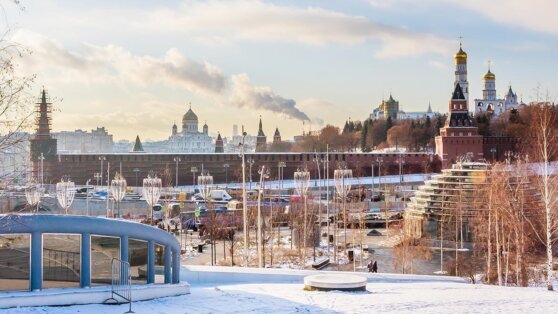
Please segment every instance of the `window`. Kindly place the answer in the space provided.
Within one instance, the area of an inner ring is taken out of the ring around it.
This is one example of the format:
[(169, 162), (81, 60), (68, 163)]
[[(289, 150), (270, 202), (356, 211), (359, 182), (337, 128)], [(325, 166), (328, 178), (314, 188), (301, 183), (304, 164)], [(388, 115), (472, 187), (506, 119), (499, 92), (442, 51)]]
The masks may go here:
[(112, 258), (120, 258), (120, 238), (116, 237), (98, 236), (91, 236), (91, 285), (110, 285), (112, 276)]
[(133, 284), (147, 284), (147, 274), (148, 252), (148, 242), (140, 240), (133, 239), (129, 239), (128, 244), (128, 255), (130, 266), (130, 270), (131, 280)]
[(43, 234), (43, 288), (79, 287), (80, 283), (81, 265), (81, 235), (77, 234)]
[(29, 290), (30, 270), (30, 234), (2, 234), (0, 237), (0, 291)]

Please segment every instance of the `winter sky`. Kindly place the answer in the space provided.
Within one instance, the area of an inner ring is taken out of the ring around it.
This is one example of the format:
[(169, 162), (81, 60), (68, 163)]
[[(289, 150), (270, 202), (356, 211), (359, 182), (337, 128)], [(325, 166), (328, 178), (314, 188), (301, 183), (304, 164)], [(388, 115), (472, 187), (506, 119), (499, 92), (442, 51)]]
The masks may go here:
[(366, 0), (266, 1), (262, 0), (182, 1), (97, 0), (93, 1), (48, 0), (34, 1), (21, 0), (25, 10), (18, 10), (11, 4), (4, 3), (6, 22), (10, 27), (9, 37), (34, 52), (22, 60), (20, 71), (37, 74), (35, 95), (43, 84), (53, 97), (57, 97), (54, 130), (89, 129), (104, 125), (118, 139), (133, 139), (137, 133), (143, 139), (164, 139), (170, 134), (173, 121), (179, 125), (190, 101), (200, 120), (200, 126), (206, 120), (211, 134), (231, 135), (233, 124), (244, 125), (249, 133), (256, 134), (259, 115), (263, 118), (265, 131), (269, 138), (277, 125), (285, 139), (302, 132), (302, 120), (310, 119), (313, 130), (327, 123), (341, 125), (347, 119), (362, 120), (391, 92), (405, 111), (424, 111), (430, 101), (434, 110), (445, 112), (453, 84), (453, 55), (458, 48), (458, 37), (462, 36), (465, 50), (469, 56), (468, 72), (472, 99), (481, 96), (481, 78), (490, 59), (497, 81), (498, 95), (502, 97), (509, 83), (526, 102), (535, 98), (537, 86), (555, 96), (557, 92), (558, 46), (557, 2), (553, 0)]

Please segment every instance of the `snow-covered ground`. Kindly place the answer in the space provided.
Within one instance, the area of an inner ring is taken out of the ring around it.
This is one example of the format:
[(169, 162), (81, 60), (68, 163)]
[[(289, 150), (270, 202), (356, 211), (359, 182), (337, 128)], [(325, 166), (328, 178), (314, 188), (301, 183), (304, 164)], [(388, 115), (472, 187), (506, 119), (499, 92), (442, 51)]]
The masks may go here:
[[(558, 292), (548, 292), (543, 288), (518, 288), (477, 285), (447, 281), (395, 281), (370, 282), (367, 286), (368, 292), (326, 292), (304, 291), (302, 284), (246, 284), (199, 286), (193, 286), (190, 295), (133, 303), (133, 310), (137, 313), (312, 313), (472, 313), (492, 313), (496, 312), (519, 313), (555, 313), (558, 306)], [(57, 314), (76, 313), (92, 314), (107, 313), (124, 313), (128, 306), (94, 305), (80, 305), (82, 306), (26, 308), (0, 310), (1, 314), (49, 313)]]

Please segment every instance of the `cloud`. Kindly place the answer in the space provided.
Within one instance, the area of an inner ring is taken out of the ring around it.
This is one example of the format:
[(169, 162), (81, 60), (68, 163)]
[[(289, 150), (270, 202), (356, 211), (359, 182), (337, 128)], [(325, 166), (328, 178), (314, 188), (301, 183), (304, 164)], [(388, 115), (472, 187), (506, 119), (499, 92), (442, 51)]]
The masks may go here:
[(28, 71), (37, 72), (47, 69), (56, 69), (69, 80), (79, 79), (88, 80), (116, 80), (123, 83), (132, 82), (145, 85), (162, 81), (176, 85), (180, 85), (191, 91), (213, 94), (218, 94), (226, 88), (226, 78), (218, 67), (206, 62), (197, 62), (187, 58), (174, 48), (169, 49), (162, 57), (144, 56), (135, 55), (123, 48), (114, 45), (100, 46), (89, 44), (83, 44), (80, 52), (70, 51), (51, 39), (30, 31), (20, 30), (14, 34), (12, 40), (23, 45), (31, 50), (32, 54), (23, 60), (23, 65)]
[(429, 60), (428, 63), (431, 66), (435, 68), (444, 70), (449, 69), (447, 62), (437, 61), (439, 60)]
[(411, 7), (415, 8), (419, 7), (438, 6), (447, 4), (456, 5), (469, 9), (482, 15), (498, 23), (515, 26), (534, 31), (543, 32), (558, 35), (558, 23), (556, 23), (556, 12), (558, 12), (558, 2), (554, 0), (492, 0), (488, 1), (484, 0), (423, 0), (419, 1), (413, 0), (367, 0), (374, 8), (383, 9), (403, 8), (407, 10)]
[(266, 110), (286, 116), (290, 118), (301, 120), (310, 120), (307, 115), (296, 107), (296, 101), (292, 99), (286, 99), (276, 94), (270, 87), (260, 86), (253, 86), (247, 74), (243, 73), (231, 76), (232, 86), (232, 91), (229, 99), (229, 103), (235, 106), (243, 108), (258, 109)]
[(153, 11), (137, 26), (159, 31), (168, 31), (185, 33), (191, 36), (200, 36), (200, 33), (220, 38), (229, 37), (237, 39), (273, 42), (298, 43), (313, 45), (336, 44), (358, 44), (377, 39), (383, 44), (376, 56), (381, 58), (390, 57), (399, 57), (426, 53), (449, 54), (454, 45), (451, 41), (445, 40), (430, 34), (426, 34), (374, 22), (363, 16), (351, 15), (315, 7), (305, 7), (281, 6), (256, 0), (248, 0), (224, 1), (214, 0), (212, 1), (186, 1), (177, 9), (161, 9)]

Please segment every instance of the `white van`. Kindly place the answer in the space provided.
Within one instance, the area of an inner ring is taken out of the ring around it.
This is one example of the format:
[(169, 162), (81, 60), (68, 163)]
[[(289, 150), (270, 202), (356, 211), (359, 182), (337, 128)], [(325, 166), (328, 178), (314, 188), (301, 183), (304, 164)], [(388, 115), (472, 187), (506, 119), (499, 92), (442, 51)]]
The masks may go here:
[(210, 195), (211, 199), (215, 201), (227, 201), (227, 202), (232, 200), (232, 197), (224, 190), (211, 190)]

